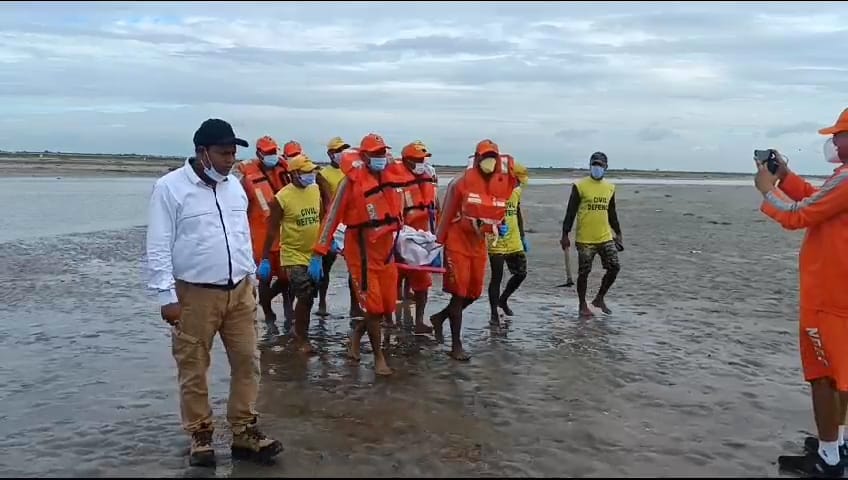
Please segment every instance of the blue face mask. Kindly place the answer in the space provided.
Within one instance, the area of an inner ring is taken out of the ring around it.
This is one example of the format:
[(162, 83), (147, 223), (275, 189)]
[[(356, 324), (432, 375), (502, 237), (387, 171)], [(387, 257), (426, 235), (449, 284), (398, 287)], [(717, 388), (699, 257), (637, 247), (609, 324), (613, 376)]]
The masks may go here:
[(314, 184), (316, 180), (315, 173), (303, 173), (299, 175), (300, 181), (304, 187), (310, 186)]
[(208, 152), (204, 152), (207, 162), (209, 162), (208, 168), (205, 162), (200, 161), (204, 169), (204, 174), (210, 179), (216, 183), (220, 183), (226, 180), (227, 175), (223, 175), (218, 172), (212, 165), (211, 159), (209, 159)]
[(599, 180), (604, 177), (605, 172), (605, 168), (601, 166), (595, 165), (591, 165), (590, 168), (590, 174), (593, 179)]
[(387, 157), (370, 157), (370, 169), (373, 171), (382, 171), (386, 168), (387, 164)]
[(265, 166), (269, 168), (272, 168), (278, 165), (278, 158), (276, 154), (271, 154), (273, 155), (265, 155), (262, 157), (262, 161)]

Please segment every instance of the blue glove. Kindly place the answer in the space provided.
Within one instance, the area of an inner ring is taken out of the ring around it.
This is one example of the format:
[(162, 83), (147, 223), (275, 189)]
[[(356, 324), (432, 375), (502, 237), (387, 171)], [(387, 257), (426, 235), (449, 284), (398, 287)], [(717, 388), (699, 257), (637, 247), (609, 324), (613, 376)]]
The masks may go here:
[(498, 232), (500, 237), (505, 237), (509, 230), (508, 226), (504, 223), (498, 225)]
[(331, 253), (336, 254), (341, 250), (337, 240), (333, 240), (330, 250)]
[(529, 244), (525, 237), (521, 237), (522, 244), (524, 249), (524, 252), (529, 252)]
[(271, 265), (269, 259), (263, 259), (260, 264), (257, 270), (257, 275), (260, 280), (270, 280), (271, 274)]
[(308, 268), (308, 274), (311, 279), (316, 283), (320, 283), (323, 277), (323, 264), (322, 257), (318, 255), (313, 255), (310, 261)]

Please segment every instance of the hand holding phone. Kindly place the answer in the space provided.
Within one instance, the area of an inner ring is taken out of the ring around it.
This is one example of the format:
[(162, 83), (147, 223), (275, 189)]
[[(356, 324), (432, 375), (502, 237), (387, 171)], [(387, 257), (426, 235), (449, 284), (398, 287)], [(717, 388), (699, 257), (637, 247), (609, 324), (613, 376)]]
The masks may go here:
[(754, 159), (759, 163), (765, 165), (769, 172), (773, 174), (777, 174), (777, 171), (780, 165), (778, 161), (778, 152), (773, 149), (756, 149), (754, 152)]

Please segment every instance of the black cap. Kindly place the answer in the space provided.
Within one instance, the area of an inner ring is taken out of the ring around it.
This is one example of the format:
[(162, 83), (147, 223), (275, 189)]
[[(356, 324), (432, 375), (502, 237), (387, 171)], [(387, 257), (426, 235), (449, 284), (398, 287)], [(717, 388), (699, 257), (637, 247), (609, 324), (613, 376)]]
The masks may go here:
[(202, 146), (211, 146), (216, 145), (220, 146), (237, 145), (243, 147), (248, 147), (249, 145), (247, 141), (236, 137), (232, 127), (228, 122), (220, 119), (209, 119), (204, 121), (194, 135), (194, 143), (195, 147)]
[(606, 154), (602, 152), (598, 151), (599, 152), (594, 152), (590, 157), (590, 163), (591, 161), (600, 160), (605, 162), (608, 160)]

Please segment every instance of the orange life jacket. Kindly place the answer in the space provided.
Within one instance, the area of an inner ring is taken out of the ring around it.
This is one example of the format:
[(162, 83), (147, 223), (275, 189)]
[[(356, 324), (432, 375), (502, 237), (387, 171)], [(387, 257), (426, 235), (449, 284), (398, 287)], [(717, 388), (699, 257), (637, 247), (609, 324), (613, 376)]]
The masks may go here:
[(504, 220), (506, 212), (506, 203), (518, 182), (513, 172), (514, 166), (514, 160), (511, 155), (503, 154), (496, 164), (495, 170), (487, 180), (479, 170), (472, 163), (465, 172), (462, 180), (463, 184), (463, 189), (466, 193), (461, 200), (460, 215), (453, 221), (469, 220), (478, 232), (484, 224), (495, 226), (499, 224)]
[(403, 185), (409, 180), (390, 159), (386, 169), (381, 172), (379, 180), (370, 172), (357, 149), (345, 151), (339, 165), (345, 174), (352, 190), (350, 198), (353, 204), (343, 212), (342, 223), (346, 224), (346, 232), (352, 233), (359, 230), (367, 243), (374, 243), (381, 236), (399, 231), (401, 227), (403, 202), (401, 195)]
[(437, 221), (436, 213), (437, 183), (436, 178), (426, 174), (418, 176), (414, 175), (412, 179), (404, 189), (404, 223), (409, 225), (417, 229), (431, 232), (435, 232), (435, 225)]
[[(269, 203), (276, 201), (274, 196), (288, 183), (288, 177), (285, 167), (279, 165), (267, 171), (261, 169), (258, 159), (253, 161), (244, 163), (239, 167), (243, 176), (242, 183), (248, 198), (248, 217), (255, 258), (261, 256), (267, 234), (267, 219), (270, 213)], [(275, 241), (272, 247), (272, 251), (279, 251), (279, 232), (275, 232)]]

